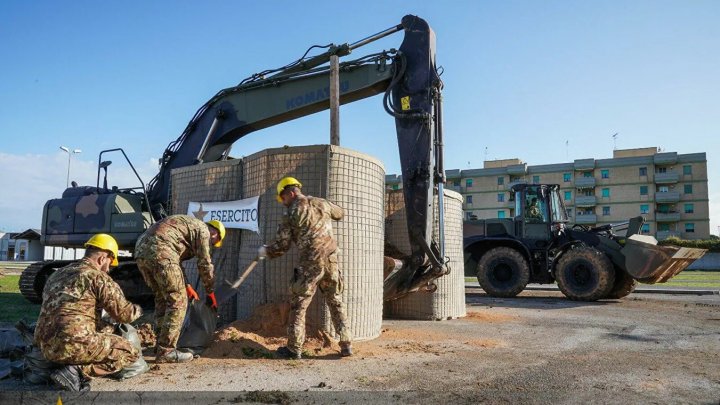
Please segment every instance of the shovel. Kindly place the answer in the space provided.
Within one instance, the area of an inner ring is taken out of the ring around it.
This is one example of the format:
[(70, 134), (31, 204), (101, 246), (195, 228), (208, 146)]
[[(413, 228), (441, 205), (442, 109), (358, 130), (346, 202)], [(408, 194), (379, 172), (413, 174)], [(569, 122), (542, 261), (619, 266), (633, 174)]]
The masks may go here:
[(247, 267), (239, 279), (232, 283), (226, 280), (216, 289), (215, 293), (218, 304), (226, 301), (237, 293), (240, 286), (245, 280), (258, 263), (259, 259), (257, 256)]

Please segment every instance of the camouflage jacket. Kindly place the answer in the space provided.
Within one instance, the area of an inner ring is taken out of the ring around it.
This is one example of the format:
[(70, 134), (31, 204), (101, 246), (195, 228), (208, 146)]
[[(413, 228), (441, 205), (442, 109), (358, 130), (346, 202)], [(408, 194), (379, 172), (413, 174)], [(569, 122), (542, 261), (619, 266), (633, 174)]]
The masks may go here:
[(43, 293), (43, 301), (35, 333), (36, 342), (48, 342), (52, 339), (77, 338), (95, 334), (101, 322), (99, 317), (103, 308), (116, 322), (127, 323), (134, 321), (141, 316), (142, 311), (140, 307), (127, 301), (122, 291), (116, 282), (106, 273), (102, 271), (88, 259), (83, 259), (58, 270), (48, 278)]
[(333, 233), (331, 219), (337, 221), (343, 219), (344, 213), (342, 208), (324, 199), (310, 196), (299, 195), (287, 210), (277, 231), (276, 240), (267, 247), (267, 254), (270, 258), (282, 256), (289, 248), (292, 241), (299, 248), (301, 261), (315, 261), (332, 253), (338, 249)]
[(205, 288), (207, 292), (212, 292), (214, 288), (214, 269), (210, 249), (210, 232), (207, 225), (203, 221), (187, 215), (172, 215), (161, 220), (152, 225), (138, 240), (135, 253), (135, 257), (149, 258), (160, 261), (164, 259), (179, 262), (189, 259), (193, 257), (197, 258), (197, 267)]

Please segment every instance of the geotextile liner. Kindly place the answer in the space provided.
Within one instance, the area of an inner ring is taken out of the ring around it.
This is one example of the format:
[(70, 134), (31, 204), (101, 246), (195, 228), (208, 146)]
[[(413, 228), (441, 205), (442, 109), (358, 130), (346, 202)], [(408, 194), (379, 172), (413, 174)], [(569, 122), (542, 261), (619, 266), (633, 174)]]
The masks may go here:
[[(236, 200), (259, 196), (259, 234), (252, 231), (229, 229), (222, 247), (213, 253), (217, 283), (223, 280), (234, 281), (255, 257), (259, 246), (274, 240), (276, 230), (285, 212), (285, 207), (276, 201), (276, 185), (279, 180), (287, 176), (296, 177), (303, 185), (302, 189), (304, 194), (328, 199), (345, 210), (344, 220), (332, 223), (339, 250), (338, 257), (345, 287), (343, 294), (349, 325), (356, 340), (372, 339), (380, 335), (382, 316), (384, 216), (384, 168), (380, 162), (366, 155), (336, 146), (315, 145), (268, 149), (243, 158), (176, 169), (172, 171), (172, 213), (186, 213), (189, 201), (203, 202)], [(289, 284), (299, 257), (295, 245), (281, 258), (261, 261), (240, 287), (236, 299), (219, 306), (220, 324), (249, 318), (257, 307), (265, 304), (289, 302), (290, 296)], [(332, 336), (335, 332), (322, 293), (318, 290), (307, 312), (306, 330), (309, 334), (323, 332)], [(196, 276), (193, 262), (185, 262), (188, 277), (193, 283)]]
[[(402, 298), (385, 303), (384, 316), (391, 318), (399, 318), (423, 320), (441, 320), (462, 317), (466, 316), (462, 225), (462, 197), (459, 193), (449, 190), (444, 190), (444, 219), (445, 255), (449, 260), (450, 273), (435, 280), (438, 289), (434, 293), (418, 292), (412, 293)], [(388, 190), (386, 194), (386, 250), (394, 254), (409, 255), (411, 251), (408, 234), (404, 200), (402, 190)], [(434, 198), (434, 216), (433, 237), (437, 242), (439, 230), (438, 205), (437, 194)]]

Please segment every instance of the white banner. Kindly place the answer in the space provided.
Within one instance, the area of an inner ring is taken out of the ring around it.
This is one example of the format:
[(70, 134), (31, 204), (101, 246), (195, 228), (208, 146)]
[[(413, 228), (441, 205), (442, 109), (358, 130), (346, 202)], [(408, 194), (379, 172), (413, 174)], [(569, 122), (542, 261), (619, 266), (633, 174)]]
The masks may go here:
[(212, 220), (217, 220), (223, 223), (226, 228), (237, 229), (246, 229), (258, 232), (258, 206), (259, 196), (241, 200), (221, 202), (189, 202), (187, 215), (193, 216), (206, 222)]

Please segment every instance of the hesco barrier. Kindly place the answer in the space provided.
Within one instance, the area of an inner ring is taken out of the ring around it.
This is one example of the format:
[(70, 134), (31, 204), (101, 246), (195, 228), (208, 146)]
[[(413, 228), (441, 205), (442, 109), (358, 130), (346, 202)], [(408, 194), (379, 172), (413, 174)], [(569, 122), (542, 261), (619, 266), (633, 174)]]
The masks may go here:
[[(229, 160), (221, 162), (215, 162), (175, 169), (171, 173), (171, 213), (176, 214), (186, 214), (189, 201), (203, 202), (236, 200), (244, 198), (241, 181), (243, 170), (242, 160)], [(215, 268), (216, 280), (235, 280), (238, 276), (238, 261), (237, 246), (240, 246), (241, 232), (237, 230), (228, 229), (222, 248), (213, 250), (213, 263)], [(193, 286), (204, 301), (204, 289), (199, 281), (195, 258), (182, 263), (188, 280)], [(236, 298), (220, 305), (218, 312), (223, 323), (236, 319)]]
[[(462, 227), (462, 197), (459, 193), (449, 190), (445, 190), (444, 208), (445, 216), (445, 255), (449, 258), (450, 274), (443, 276), (436, 280), (437, 290), (433, 293), (417, 292), (396, 300), (385, 303), (384, 315), (387, 317), (426, 320), (442, 320), (466, 316), (463, 262)], [(410, 254), (410, 248), (406, 220), (404, 200), (402, 190), (386, 191), (386, 241), (390, 249), (396, 249), (401, 253), (406, 255)], [(434, 200), (435, 216), (433, 236), (437, 241), (439, 228), (437, 195)]]
[[(230, 230), (222, 248), (215, 252), (217, 279), (235, 280), (255, 256), (259, 245), (272, 241), (286, 208), (276, 201), (276, 184), (282, 177), (293, 176), (303, 183), (303, 194), (326, 198), (344, 208), (346, 217), (333, 225), (339, 249), (339, 264), (344, 278), (345, 290), (342, 297), (346, 304), (350, 326), (357, 340), (371, 339), (380, 335), (382, 320), (382, 293), (384, 222), (384, 168), (379, 161), (366, 155), (343, 148), (329, 145), (316, 145), (265, 150), (238, 160), (212, 163), (172, 170), (172, 204), (174, 213), (186, 213), (188, 201), (223, 201), (260, 196), (259, 209), (259, 234), (243, 230)], [(298, 265), (298, 253), (294, 246), (283, 257), (260, 262), (242, 286), (234, 302), (220, 307), (222, 322), (248, 318), (256, 307), (262, 304), (288, 302), (290, 297), (289, 287), (294, 268)], [(307, 320), (308, 333), (314, 328), (334, 334), (329, 313), (319, 290), (308, 311)], [(188, 261), (186, 268), (191, 278), (195, 277), (194, 264)]]

